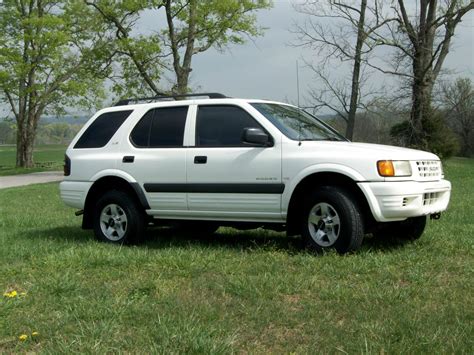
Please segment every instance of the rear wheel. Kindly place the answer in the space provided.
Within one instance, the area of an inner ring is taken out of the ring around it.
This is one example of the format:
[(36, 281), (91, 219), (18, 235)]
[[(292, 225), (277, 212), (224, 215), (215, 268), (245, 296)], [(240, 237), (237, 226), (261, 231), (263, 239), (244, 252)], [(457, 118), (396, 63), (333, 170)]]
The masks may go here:
[(123, 191), (116, 190), (112, 190), (105, 193), (97, 202), (94, 209), (93, 222), (93, 227), (96, 238), (101, 241), (117, 244), (128, 244), (140, 242), (143, 238), (145, 227), (145, 217), (141, 207), (136, 201)]
[(364, 235), (363, 220), (358, 208), (347, 192), (336, 187), (330, 186), (322, 186), (313, 192), (304, 202), (303, 215), (301, 226), (301, 233), (306, 246), (311, 250), (318, 252), (327, 249), (335, 249), (340, 253), (345, 253), (357, 250), (361, 245)]
[(423, 233), (426, 226), (427, 219), (426, 216), (415, 217), (409, 218), (403, 221), (380, 223), (379, 227), (374, 234), (376, 237), (387, 238), (395, 238), (409, 240), (415, 240), (420, 238)]

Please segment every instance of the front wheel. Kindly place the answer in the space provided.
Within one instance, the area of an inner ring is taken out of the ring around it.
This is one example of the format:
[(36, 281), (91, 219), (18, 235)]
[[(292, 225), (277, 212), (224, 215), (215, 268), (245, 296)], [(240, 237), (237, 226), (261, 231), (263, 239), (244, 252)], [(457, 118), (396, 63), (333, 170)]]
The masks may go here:
[(125, 192), (116, 190), (112, 190), (105, 193), (97, 202), (95, 206), (93, 218), (93, 227), (96, 238), (101, 241), (117, 244), (128, 244), (140, 242), (144, 234), (145, 228), (145, 217), (143, 212), (137, 202)]
[(322, 186), (317, 189), (305, 200), (303, 211), (304, 213), (301, 224), (301, 233), (306, 246), (311, 250), (317, 252), (333, 248), (341, 254), (354, 251), (360, 248), (364, 235), (363, 220), (358, 207), (347, 192), (339, 188), (330, 186)]

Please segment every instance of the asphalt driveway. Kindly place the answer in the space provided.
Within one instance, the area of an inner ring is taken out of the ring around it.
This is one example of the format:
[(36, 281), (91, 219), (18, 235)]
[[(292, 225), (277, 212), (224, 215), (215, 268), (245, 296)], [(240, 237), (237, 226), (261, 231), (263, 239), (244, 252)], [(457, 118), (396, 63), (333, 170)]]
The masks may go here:
[(48, 171), (46, 172), (40, 172), (28, 174), (20, 175), (6, 176), (0, 177), (0, 189), (13, 187), (22, 186), (33, 184), (45, 183), (63, 180), (63, 171)]

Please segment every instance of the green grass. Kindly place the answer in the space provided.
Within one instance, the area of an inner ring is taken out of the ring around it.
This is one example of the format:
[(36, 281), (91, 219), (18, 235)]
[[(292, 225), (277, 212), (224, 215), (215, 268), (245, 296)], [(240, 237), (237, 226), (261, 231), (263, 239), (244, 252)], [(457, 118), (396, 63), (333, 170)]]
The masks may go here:
[[(0, 190), (0, 291), (26, 292), (25, 297), (0, 298), (0, 352), (93, 353), (118, 352), (145, 353), (229, 353), (233, 352), (270, 353), (472, 353), (474, 349), (474, 274), (473, 269), (474, 239), (474, 160), (456, 159), (448, 162), (445, 169), (454, 186), (450, 208), (439, 221), (432, 221), (421, 239), (412, 243), (367, 239), (359, 253), (343, 256), (330, 253), (316, 257), (300, 250), (298, 238), (286, 238), (283, 234), (263, 231), (241, 232), (221, 228), (216, 236), (205, 238), (176, 236), (169, 232), (157, 229), (149, 231), (149, 240), (139, 247), (116, 247), (95, 242), (91, 232), (80, 230), (80, 218), (74, 217), (73, 210), (63, 206), (58, 195), (57, 183)], [(34, 330), (41, 334), (35, 339), (17, 340), (20, 334), (30, 335)]]
[(25, 168), (15, 168), (16, 156), (16, 147), (11, 145), (8, 146), (0, 146), (0, 176), (14, 175), (51, 170), (62, 170), (62, 168), (66, 147), (62, 145), (44, 145), (35, 147), (33, 155), (35, 163), (40, 165), (45, 162), (52, 162), (52, 166), (41, 166), (27, 169)]

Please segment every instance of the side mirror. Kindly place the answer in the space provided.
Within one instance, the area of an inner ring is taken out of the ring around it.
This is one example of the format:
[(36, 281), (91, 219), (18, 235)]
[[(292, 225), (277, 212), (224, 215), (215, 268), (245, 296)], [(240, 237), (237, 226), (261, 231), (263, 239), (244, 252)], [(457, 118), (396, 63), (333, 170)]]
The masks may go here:
[(257, 146), (272, 146), (272, 144), (269, 135), (265, 133), (262, 129), (258, 128), (245, 128), (243, 132), (243, 142), (249, 144)]

